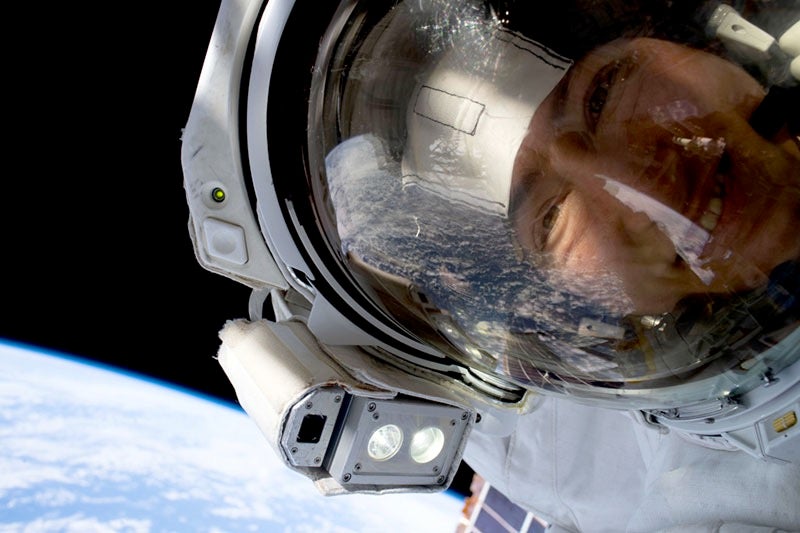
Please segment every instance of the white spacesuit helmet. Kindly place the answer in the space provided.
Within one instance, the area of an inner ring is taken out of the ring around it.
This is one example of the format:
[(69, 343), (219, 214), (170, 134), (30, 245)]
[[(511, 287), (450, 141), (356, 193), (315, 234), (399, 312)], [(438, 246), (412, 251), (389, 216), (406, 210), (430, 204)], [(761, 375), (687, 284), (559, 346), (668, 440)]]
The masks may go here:
[[(620, 1), (594, 2), (570, 1), (538, 11), (536, 2), (415, 0), (318, 2), (226, 0), (222, 5), (183, 141), (182, 157), (195, 251), (202, 266), (252, 287), (249, 320), (231, 321), (223, 330), (219, 359), (243, 404), (288, 466), (312, 478), (323, 493), (443, 490), (451, 481), (471, 430), (507, 435), (516, 416), (533, 408), (542, 393), (640, 414), (642, 421), (776, 461), (800, 462), (800, 330), (798, 209), (800, 158), (797, 107), (800, 10), (793, 1), (752, 13), (712, 1), (642, 7)], [(677, 64), (697, 69), (709, 78), (673, 76)], [(660, 51), (686, 60), (663, 68)]]

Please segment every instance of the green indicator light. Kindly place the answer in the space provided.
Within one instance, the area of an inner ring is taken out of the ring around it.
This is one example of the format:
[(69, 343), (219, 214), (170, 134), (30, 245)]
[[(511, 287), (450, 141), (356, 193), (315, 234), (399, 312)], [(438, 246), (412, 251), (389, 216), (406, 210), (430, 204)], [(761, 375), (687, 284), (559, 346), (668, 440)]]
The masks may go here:
[(219, 188), (214, 188), (211, 193), (212, 198), (214, 201), (219, 203), (224, 201), (226, 197), (225, 191), (223, 189)]

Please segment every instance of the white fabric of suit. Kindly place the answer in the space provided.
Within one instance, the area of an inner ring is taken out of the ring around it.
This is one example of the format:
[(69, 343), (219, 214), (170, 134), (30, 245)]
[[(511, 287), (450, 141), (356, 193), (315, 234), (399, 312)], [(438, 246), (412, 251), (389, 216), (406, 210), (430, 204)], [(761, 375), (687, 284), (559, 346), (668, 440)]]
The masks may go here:
[(551, 531), (612, 532), (678, 531), (683, 532), (727, 532), (800, 531), (800, 465), (777, 464), (757, 459), (743, 452), (708, 448), (687, 440), (674, 432), (660, 433), (637, 422), (626, 412), (592, 407), (548, 396), (534, 411), (519, 418), (515, 432), (507, 437), (492, 436), (473, 431), (465, 456), (466, 463), (513, 501), (551, 524)]

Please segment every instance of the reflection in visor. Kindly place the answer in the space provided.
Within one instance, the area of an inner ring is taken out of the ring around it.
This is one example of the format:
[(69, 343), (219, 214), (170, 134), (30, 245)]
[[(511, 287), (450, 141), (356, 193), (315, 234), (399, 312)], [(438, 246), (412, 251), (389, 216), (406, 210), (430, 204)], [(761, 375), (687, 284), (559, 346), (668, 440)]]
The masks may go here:
[(648, 216), (670, 240), (674, 246), (678, 255), (687, 263), (694, 274), (707, 285), (712, 281), (714, 274), (711, 270), (703, 267), (703, 260), (699, 257), (710, 239), (710, 234), (702, 228), (681, 214), (631, 187), (606, 176), (598, 175), (605, 182), (604, 189), (635, 213), (642, 212)]
[[(442, 39), (446, 26), (414, 25), (434, 34), (427, 42), (434, 66), (417, 50), (419, 71), (391, 86), (402, 101), (381, 100), (354, 81), (337, 116), (350, 118), (338, 127), (349, 133), (325, 154), (325, 189), (335, 216), (335, 241), (353, 271), (368, 269), (373, 276), (355, 276), (379, 287), (381, 275), (404, 279), (420, 294), (413, 312), (456, 348), (463, 363), (511, 379), (523, 385), (591, 394), (602, 389), (642, 392), (641, 397), (654, 403), (665, 400), (659, 389), (718, 377), (693, 391), (694, 399), (711, 398), (745, 385), (742, 376), (763, 362), (776, 369), (794, 361), (796, 350), (775, 361), (757, 362), (763, 352), (789, 335), (798, 324), (798, 266), (797, 257), (772, 264), (757, 287), (726, 287), (724, 276), (704, 255), (733, 223), (730, 213), (769, 208), (770, 201), (751, 206), (736, 196), (755, 198), (755, 192), (742, 192), (741, 172), (757, 169), (765, 188), (771, 171), (783, 179), (799, 167), (796, 159), (770, 147), (763, 150), (773, 158), (757, 165), (734, 151), (737, 146), (750, 146), (745, 121), (739, 119), (732, 130), (702, 93), (685, 92), (672, 101), (669, 94), (651, 106), (626, 107), (618, 101), (622, 81), (628, 92), (643, 71), (658, 64), (654, 49), (683, 54), (683, 49), (642, 40), (642, 51), (620, 58), (612, 55), (630, 51), (625, 43), (604, 49), (599, 59), (627, 67), (609, 70), (602, 62), (589, 80), (559, 84), (562, 101), (557, 119), (545, 124), (554, 136), (549, 145), (542, 136), (524, 140), (543, 152), (562, 141), (555, 134), (585, 121), (592, 134), (572, 135), (570, 149), (586, 153), (549, 160), (547, 169), (576, 191), (578, 178), (593, 181), (596, 192), (581, 205), (584, 214), (603, 199), (603, 209), (646, 216), (698, 284), (697, 292), (685, 292), (663, 312), (641, 312), (630, 299), (630, 286), (612, 269), (565, 270), (547, 253), (526, 245), (508, 212), (509, 168), (540, 99), (523, 90), (525, 69), (494, 70), (503, 82), (495, 84), (487, 70), (509, 43), (525, 43), (527, 53), (535, 49), (530, 41), (498, 29), (505, 45), (492, 49), (490, 28), (450, 22), (465, 39), (473, 35), (484, 52), (474, 66), (460, 41)], [(724, 200), (729, 213), (705, 224), (708, 213), (688, 212), (684, 204), (712, 207)], [(601, 148), (620, 155), (609, 163), (601, 160), (584, 173), (576, 172), (574, 163), (602, 155)], [(683, 171), (704, 176), (704, 183), (679, 194), (669, 191), (692, 179), (676, 175)], [(769, 200), (779, 195), (788, 206), (798, 189), (783, 185), (761, 194)], [(367, 49), (356, 63), (360, 82), (366, 79), (371, 58)], [(483, 119), (495, 123), (490, 143), (475, 135)], [(651, 129), (636, 137), (633, 130), (641, 107)], [(392, 66), (382, 54), (393, 47), (389, 40), (374, 61), (378, 73)], [(694, 100), (689, 116), (658, 113)], [(603, 141), (610, 125), (625, 129), (626, 136)], [(571, 118), (563, 108), (574, 102), (589, 109)], [(564, 220), (576, 204), (572, 199), (559, 209)], [(466, 70), (461, 74), (448, 51), (453, 48)], [(382, 35), (402, 35), (403, 31), (387, 23)], [(725, 198), (712, 191), (714, 183), (725, 185)], [(626, 112), (625, 121), (614, 122), (612, 111)], [(549, 94), (561, 74), (543, 85)], [(491, 103), (506, 98), (511, 102), (493, 108)], [(506, 72), (513, 72), (519, 79), (509, 83)], [(725, 75), (738, 76), (740, 71), (728, 68)], [(495, 126), (503, 121), (508, 113), (508, 128)], [(661, 98), (653, 88), (648, 95)]]
[(380, 139), (361, 135), (339, 145), (327, 158), (327, 176), (343, 251), (378, 270), (408, 279), (425, 293), (430, 302), (429, 317), (441, 333), (469, 357), (468, 363), (495, 361), (490, 369), (526, 385), (541, 385), (555, 378), (576, 383), (608, 382), (608, 386), (636, 387), (637, 383), (670, 378), (680, 378), (722, 356), (734, 337), (743, 348), (737, 357), (742, 361), (754, 358), (767, 345), (746, 346), (764, 331), (758, 317), (772, 318), (777, 324), (790, 324), (797, 311), (797, 264), (787, 264), (767, 287), (737, 301), (725, 301), (718, 313), (709, 312), (711, 303), (705, 298), (687, 298), (675, 312), (655, 317), (622, 314), (615, 304), (619, 291), (611, 282), (595, 287), (590, 300), (554, 284), (546, 269), (538, 268), (526, 258), (513, 239), (507, 218), (441, 199), (416, 185), (404, 185), (399, 176), (399, 164), (388, 157)]

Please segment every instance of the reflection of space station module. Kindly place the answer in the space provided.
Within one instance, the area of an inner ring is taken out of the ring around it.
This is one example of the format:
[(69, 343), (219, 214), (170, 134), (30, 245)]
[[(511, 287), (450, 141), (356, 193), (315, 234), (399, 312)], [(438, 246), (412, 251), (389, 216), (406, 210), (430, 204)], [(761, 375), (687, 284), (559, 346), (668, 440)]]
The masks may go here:
[[(535, 409), (542, 395), (638, 413), (646, 425), (681, 432), (770, 461), (800, 462), (800, 342), (797, 261), (783, 261), (758, 288), (717, 295), (689, 295), (668, 312), (637, 313), (578, 291), (521, 248), (509, 216), (514, 158), (538, 104), (559, 84), (581, 50), (557, 28), (518, 26), (527, 9), (512, 2), (325, 2), (226, 0), (222, 5), (183, 140), (183, 163), (195, 250), (202, 266), (253, 288), (248, 320), (232, 321), (223, 330), (219, 358), (242, 403), (289, 467), (311, 477), (323, 493), (443, 490), (451, 482), (471, 432), (501, 436), (511, 433), (519, 416)], [(797, 118), (785, 110), (797, 93), (800, 26), (784, 24), (797, 10), (775, 18), (785, 25), (769, 34), (728, 6), (702, 7), (703, 21), (691, 38), (710, 40), (769, 89), (757, 117), (774, 130)], [(700, 273), (700, 250), (680, 247), (680, 235), (672, 237), (680, 258)], [(645, 213), (666, 229), (686, 220), (643, 206)], [(629, 8), (622, 15), (582, 19), (586, 29), (632, 18)], [(672, 16), (666, 7), (641, 19), (651, 21)], [(624, 289), (610, 281), (608, 299)], [(686, 226), (702, 237), (696, 224)]]

